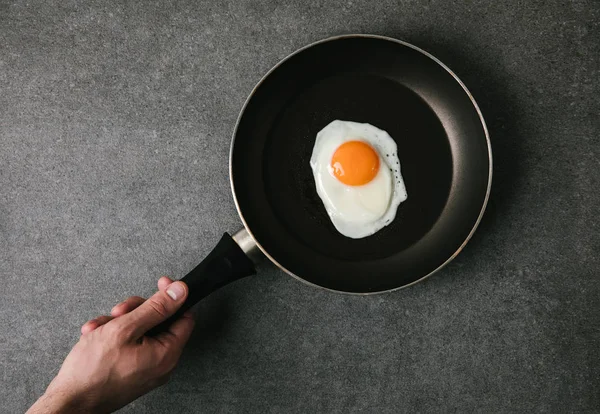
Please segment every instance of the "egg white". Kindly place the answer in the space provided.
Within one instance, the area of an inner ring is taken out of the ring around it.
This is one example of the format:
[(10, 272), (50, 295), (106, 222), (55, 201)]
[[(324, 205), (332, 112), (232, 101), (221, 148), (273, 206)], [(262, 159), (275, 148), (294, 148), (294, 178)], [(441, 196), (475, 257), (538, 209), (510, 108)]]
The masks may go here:
[[(322, 129), (317, 135), (310, 162), (318, 194), (335, 228), (344, 236), (356, 239), (366, 237), (375, 233), (393, 221), (399, 204), (407, 199), (407, 192), (402, 178), (396, 144), (388, 133), (370, 124), (347, 121), (335, 120)], [(349, 186), (339, 181), (333, 174), (331, 160), (337, 148), (345, 142), (358, 140), (365, 142), (374, 148), (379, 156), (379, 171), (373, 180), (362, 186)]]

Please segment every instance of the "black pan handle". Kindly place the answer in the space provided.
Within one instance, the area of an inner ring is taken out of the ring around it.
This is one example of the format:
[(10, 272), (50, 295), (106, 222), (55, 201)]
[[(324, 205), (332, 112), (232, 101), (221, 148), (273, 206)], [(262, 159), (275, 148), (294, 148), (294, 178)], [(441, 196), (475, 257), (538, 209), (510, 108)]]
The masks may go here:
[(224, 234), (218, 243), (205, 259), (184, 277), (180, 280), (187, 284), (189, 291), (188, 297), (180, 309), (170, 318), (150, 330), (147, 334), (151, 336), (166, 330), (171, 323), (203, 298), (222, 287), (241, 278), (252, 275), (256, 273), (254, 264), (247, 253), (242, 249), (247, 247), (249, 236), (245, 229), (235, 234), (233, 239), (228, 233)]

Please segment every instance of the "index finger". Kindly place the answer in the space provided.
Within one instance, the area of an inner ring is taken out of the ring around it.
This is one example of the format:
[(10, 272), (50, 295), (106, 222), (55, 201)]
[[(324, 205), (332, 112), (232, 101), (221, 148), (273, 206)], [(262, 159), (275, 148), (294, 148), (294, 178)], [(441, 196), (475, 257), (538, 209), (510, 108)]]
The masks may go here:
[(129, 339), (137, 339), (144, 335), (150, 329), (169, 318), (183, 305), (188, 294), (188, 290), (187, 286), (184, 282), (178, 281), (169, 285), (165, 291), (159, 291), (131, 312), (122, 316), (115, 320), (121, 329), (125, 329), (126, 335)]

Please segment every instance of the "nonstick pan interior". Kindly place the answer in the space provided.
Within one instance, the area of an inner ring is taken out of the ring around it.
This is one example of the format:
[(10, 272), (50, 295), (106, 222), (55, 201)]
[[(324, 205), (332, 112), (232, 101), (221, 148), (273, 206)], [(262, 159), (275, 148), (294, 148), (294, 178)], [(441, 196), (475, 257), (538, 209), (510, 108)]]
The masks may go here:
[[(479, 221), (487, 200), (491, 179), (491, 152), (485, 124), (474, 101), (458, 79), (434, 58), (411, 46), (391, 39), (367, 36), (345, 36), (320, 42), (302, 50), (276, 66), (257, 87), (247, 102), (236, 127), (231, 155), (231, 180), (239, 212), (249, 231), (266, 254), (286, 271), (310, 283), (338, 291), (361, 293), (384, 291), (408, 285), (430, 274), (448, 262), (464, 245)], [(370, 123), (387, 131), (395, 140), (409, 199), (399, 206), (395, 221), (372, 236), (357, 240), (344, 237), (335, 230), (317, 194), (309, 162), (317, 132), (335, 119)]]

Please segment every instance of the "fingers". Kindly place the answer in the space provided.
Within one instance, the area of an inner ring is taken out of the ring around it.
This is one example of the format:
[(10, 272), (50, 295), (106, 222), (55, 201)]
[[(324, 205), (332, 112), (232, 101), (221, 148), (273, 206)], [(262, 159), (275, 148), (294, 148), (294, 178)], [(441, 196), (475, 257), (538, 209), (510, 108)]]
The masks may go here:
[(171, 324), (168, 331), (160, 333), (154, 338), (167, 347), (168, 347), (170, 351), (177, 352), (181, 352), (189, 339), (195, 325), (195, 321), (193, 315), (190, 311), (187, 311), (178, 319)]
[(95, 330), (96, 329), (100, 326), (102, 326), (114, 318), (110, 316), (103, 315), (91, 320), (86, 322), (81, 328), (81, 334), (84, 335)]
[[(138, 296), (133, 296), (114, 306), (111, 311), (111, 315), (115, 317), (120, 316), (131, 311), (136, 308), (143, 303), (146, 299), (142, 298)], [(168, 277), (164, 276), (158, 280), (158, 289), (161, 291), (165, 291), (169, 285), (173, 283), (173, 280)]]
[(110, 316), (103, 315), (88, 321), (81, 327), (81, 334), (84, 335), (91, 332), (115, 318), (123, 315), (131, 311), (136, 308), (143, 303), (145, 299), (138, 296), (133, 296), (128, 298), (124, 301), (116, 305), (112, 308)]
[[(138, 296), (133, 296), (128, 298), (122, 302), (114, 306), (111, 311), (111, 316), (116, 317), (121, 316), (135, 309), (143, 303), (145, 299)], [(165, 291), (169, 285), (174, 282), (169, 278), (163, 275), (158, 281), (158, 287), (160, 291)]]
[(113, 317), (121, 316), (135, 309), (142, 304), (145, 300), (144, 298), (137, 296), (133, 296), (128, 298), (122, 302), (114, 306), (110, 312)]
[(165, 291), (170, 284), (173, 283), (173, 280), (165, 276), (162, 276), (158, 281), (158, 287), (159, 291)]
[[(137, 296), (133, 296), (114, 306), (111, 311), (111, 316), (101, 316), (86, 322), (81, 328), (81, 334), (84, 335), (93, 331), (113, 319), (124, 315), (139, 307), (147, 299)], [(166, 292), (167, 288), (174, 282), (170, 278), (163, 276), (158, 281), (158, 287), (161, 292)]]
[(137, 339), (144, 335), (148, 330), (164, 321), (175, 313), (186, 300), (188, 293), (188, 289), (185, 283), (178, 281), (170, 284), (165, 291), (159, 291), (135, 309), (116, 320), (120, 328), (124, 329), (130, 339)]

